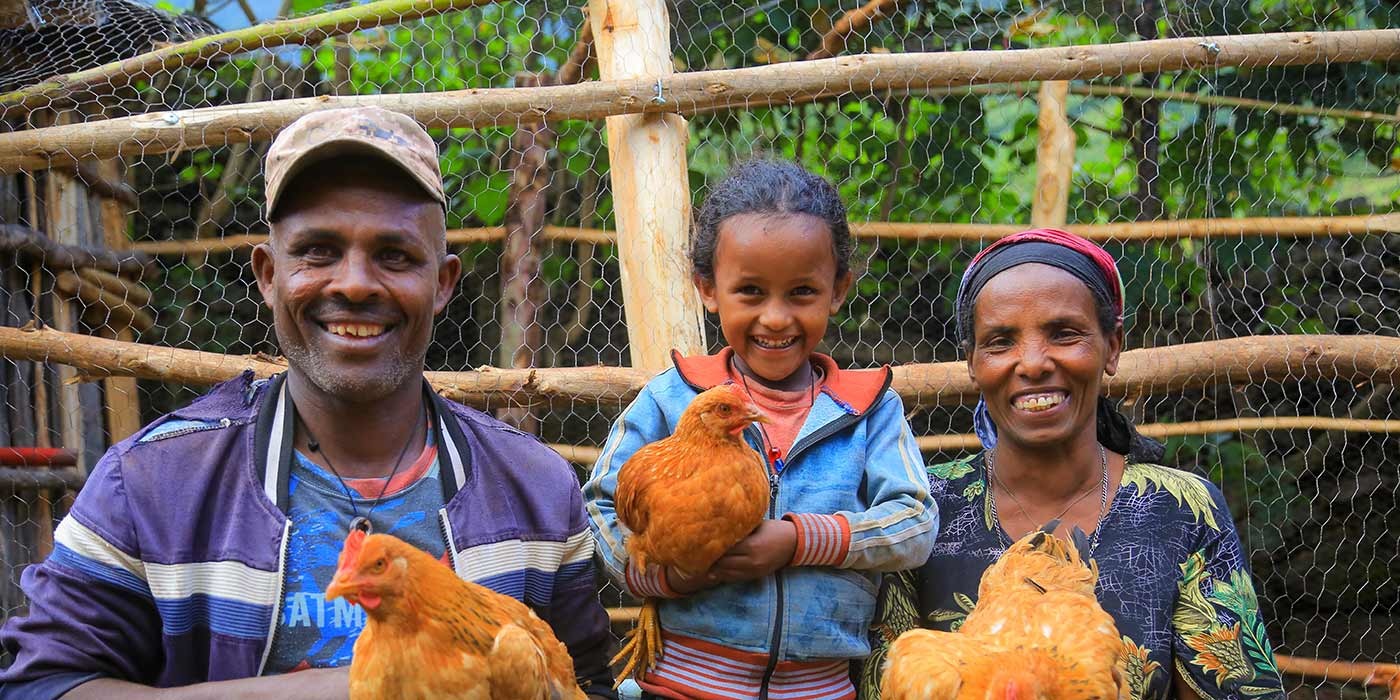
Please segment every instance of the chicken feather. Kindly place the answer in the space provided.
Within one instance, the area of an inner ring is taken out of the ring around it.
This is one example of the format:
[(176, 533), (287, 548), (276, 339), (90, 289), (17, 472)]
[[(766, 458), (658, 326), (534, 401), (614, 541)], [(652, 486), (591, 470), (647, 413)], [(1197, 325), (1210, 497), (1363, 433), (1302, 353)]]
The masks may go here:
[(566, 647), (531, 609), (515, 599), (461, 579), (438, 559), (387, 533), (370, 535), (352, 530), (341, 553), (338, 570), (327, 592), (327, 599), (344, 598), (365, 608), (368, 623), (355, 644), (350, 671), (350, 696), (352, 700), (453, 698), (463, 700), (586, 700), (574, 677), (573, 664)]
[(1099, 605), (1094, 593), (1098, 571), (1080, 542), (1075, 547), (1052, 535), (1055, 523), (1016, 542), (982, 575), (977, 605), (956, 633), (915, 629), (900, 636), (890, 647), (882, 684), (883, 697), (892, 700), (1108, 700), (1130, 697), (1126, 671), (1127, 652), (1112, 617)]

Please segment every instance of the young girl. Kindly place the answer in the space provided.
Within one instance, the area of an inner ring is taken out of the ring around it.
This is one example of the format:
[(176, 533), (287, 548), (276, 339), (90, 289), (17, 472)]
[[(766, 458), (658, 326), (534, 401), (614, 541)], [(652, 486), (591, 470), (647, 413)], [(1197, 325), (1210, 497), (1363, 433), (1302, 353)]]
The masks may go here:
[[(699, 212), (691, 246), (694, 282), (708, 311), (717, 314), (727, 346), (716, 355), (676, 358), (675, 366), (650, 381), (615, 424), (584, 492), (599, 551), (611, 578), (634, 595), (661, 598), (662, 648), (656, 668), (638, 680), (654, 698), (854, 698), (848, 666), (870, 652), (866, 633), (873, 616), (880, 572), (918, 567), (928, 558), (938, 523), (917, 446), (905, 419), (900, 397), (890, 390), (890, 369), (846, 371), (815, 350), (852, 284), (849, 260), (853, 247), (844, 206), (831, 184), (791, 163), (756, 161), (739, 166), (713, 190)], [(746, 440), (768, 460), (772, 498), (768, 519), (703, 574), (684, 578), (669, 570), (637, 571), (622, 545), (626, 534), (613, 509), (618, 470), (638, 448), (671, 434), (685, 408), (699, 392), (724, 382), (739, 385), (773, 422), (746, 429)]]

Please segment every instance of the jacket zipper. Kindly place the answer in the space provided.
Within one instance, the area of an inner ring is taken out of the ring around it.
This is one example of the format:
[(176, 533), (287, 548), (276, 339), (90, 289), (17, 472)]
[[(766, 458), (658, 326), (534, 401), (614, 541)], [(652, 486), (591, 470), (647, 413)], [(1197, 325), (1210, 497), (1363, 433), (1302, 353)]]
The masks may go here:
[[(781, 570), (775, 573), (776, 605), (774, 623), (770, 644), (770, 650), (769, 659), (762, 678), (759, 696), (759, 700), (767, 700), (771, 679), (777, 665), (783, 619), (784, 602), (783, 575)], [(777, 501), (779, 490), (779, 479), (782, 466), (781, 460), (774, 460), (773, 470), (769, 477), (770, 489), (770, 498), (769, 519), (775, 518)]]
[(284, 602), (285, 588), (286, 563), (291, 525), (291, 521), (289, 517), (285, 522), (281, 543), (279, 547), (278, 580), (276, 595), (272, 604), (271, 622), (266, 646), (259, 664), (257, 675), (262, 676), (264, 672), (274, 644), (282, 607)]
[(152, 438), (151, 441), (157, 441), (184, 436), (185, 435), (230, 427), (234, 422), (228, 418), (222, 418), (216, 423), (210, 423), (182, 428), (167, 432), (161, 433)]
[(438, 526), (445, 543), (449, 564), (455, 573), (458, 573), (457, 562), (457, 555), (451, 533), (445, 506), (438, 511)]
[[(773, 632), (770, 642), (770, 656), (761, 681), (759, 700), (768, 700), (769, 687), (777, 665), (783, 618), (784, 601), (782, 571), (775, 573), (776, 598), (777, 607)], [(787, 461), (789, 465), (797, 455), (809, 447), (859, 421), (862, 415), (847, 414), (843, 417), (829, 423), (809, 435), (789, 451)], [(769, 519), (775, 518), (779, 486), (779, 476), (783, 468), (783, 461), (774, 459), (770, 476), (770, 500)]]

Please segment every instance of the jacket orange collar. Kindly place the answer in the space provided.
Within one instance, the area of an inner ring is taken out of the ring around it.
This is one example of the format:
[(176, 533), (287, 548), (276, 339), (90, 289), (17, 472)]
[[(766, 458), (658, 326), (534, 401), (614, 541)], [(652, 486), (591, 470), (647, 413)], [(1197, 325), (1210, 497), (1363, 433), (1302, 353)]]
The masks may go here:
[[(892, 380), (892, 373), (887, 364), (877, 369), (859, 370), (840, 369), (831, 357), (815, 352), (810, 359), (823, 372), (825, 379), (821, 389), (854, 415), (862, 415), (871, 409), (889, 387)], [(678, 351), (672, 350), (672, 357), (678, 372), (687, 384), (700, 391), (731, 381), (729, 369), (734, 353), (731, 347), (725, 347), (718, 354), (710, 355), (682, 356)]]

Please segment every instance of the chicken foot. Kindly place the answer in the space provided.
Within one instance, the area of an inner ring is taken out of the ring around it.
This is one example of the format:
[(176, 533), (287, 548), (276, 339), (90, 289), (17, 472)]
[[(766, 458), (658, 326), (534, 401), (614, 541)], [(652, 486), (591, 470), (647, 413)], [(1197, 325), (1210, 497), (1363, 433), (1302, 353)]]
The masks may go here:
[(655, 599), (645, 598), (636, 623), (628, 635), (624, 645), (609, 663), (614, 666), (622, 659), (627, 658), (626, 664), (618, 675), (614, 687), (618, 687), (627, 678), (636, 672), (639, 676), (654, 669), (661, 652), (659, 615)]

